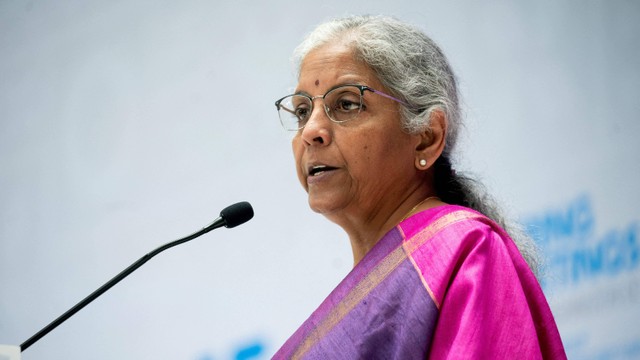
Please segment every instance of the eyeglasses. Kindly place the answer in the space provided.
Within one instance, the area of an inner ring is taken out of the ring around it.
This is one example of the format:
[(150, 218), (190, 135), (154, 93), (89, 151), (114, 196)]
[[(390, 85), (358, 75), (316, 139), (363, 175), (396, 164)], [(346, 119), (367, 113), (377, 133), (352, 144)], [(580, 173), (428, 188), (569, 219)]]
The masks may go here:
[(365, 106), (363, 102), (364, 91), (369, 91), (403, 104), (406, 104), (406, 102), (364, 85), (353, 85), (341, 85), (331, 89), (326, 94), (312, 97), (304, 94), (294, 94), (283, 97), (275, 102), (281, 123), (285, 130), (292, 131), (296, 131), (302, 129), (307, 123), (313, 111), (313, 103), (315, 99), (320, 98), (323, 100), (324, 109), (329, 119), (337, 123), (343, 123), (347, 121), (355, 119)]

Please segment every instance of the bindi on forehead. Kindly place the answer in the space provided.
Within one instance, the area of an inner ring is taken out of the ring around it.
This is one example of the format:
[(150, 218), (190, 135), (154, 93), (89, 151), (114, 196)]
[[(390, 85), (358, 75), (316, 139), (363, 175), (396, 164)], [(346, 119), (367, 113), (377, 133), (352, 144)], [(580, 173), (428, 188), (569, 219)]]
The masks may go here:
[(316, 87), (319, 86), (320, 82), (318, 79), (315, 81), (315, 85)]

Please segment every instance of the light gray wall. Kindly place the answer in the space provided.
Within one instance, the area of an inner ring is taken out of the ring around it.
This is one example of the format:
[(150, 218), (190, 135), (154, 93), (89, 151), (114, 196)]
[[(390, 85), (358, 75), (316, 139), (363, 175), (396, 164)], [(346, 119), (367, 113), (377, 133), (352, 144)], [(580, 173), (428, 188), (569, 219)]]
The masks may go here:
[[(160, 255), (24, 353), (23, 359), (233, 359), (242, 350), (267, 359), (351, 268), (351, 253), (343, 231), (306, 208), (306, 198), (295, 177), (288, 135), (281, 131), (273, 102), (296, 85), (289, 54), (307, 31), (324, 19), (349, 13), (385, 13), (420, 25), (444, 48), (460, 78), (468, 122), (459, 169), (476, 172), (513, 213), (549, 234), (544, 244), (551, 259), (546, 289), (570, 355), (586, 358), (632, 358), (640, 355), (640, 302), (639, 235), (640, 122), (637, 117), (640, 109), (640, 4), (630, 1), (509, 2), (355, 1), (290, 2), (208, 1), (157, 2), (138, 1), (0, 1), (0, 334), (0, 343), (19, 344), (125, 267), (159, 245), (197, 230), (214, 219), (225, 205), (247, 199), (255, 206), (256, 219), (236, 229), (222, 229)], [(574, 212), (589, 218), (589, 232), (574, 230)], [(560, 256), (590, 260), (591, 268), (576, 261), (556, 262)], [(565, 227), (549, 225), (554, 215)], [(589, 311), (595, 303), (607, 311)]]

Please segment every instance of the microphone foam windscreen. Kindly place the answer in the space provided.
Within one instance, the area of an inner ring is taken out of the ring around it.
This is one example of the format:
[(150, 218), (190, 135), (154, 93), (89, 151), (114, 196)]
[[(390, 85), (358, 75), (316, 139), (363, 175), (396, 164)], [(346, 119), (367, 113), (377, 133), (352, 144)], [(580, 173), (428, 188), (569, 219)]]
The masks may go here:
[(241, 224), (251, 219), (254, 215), (253, 208), (249, 202), (243, 201), (229, 206), (221, 211), (220, 215), (225, 221), (225, 227), (232, 228)]

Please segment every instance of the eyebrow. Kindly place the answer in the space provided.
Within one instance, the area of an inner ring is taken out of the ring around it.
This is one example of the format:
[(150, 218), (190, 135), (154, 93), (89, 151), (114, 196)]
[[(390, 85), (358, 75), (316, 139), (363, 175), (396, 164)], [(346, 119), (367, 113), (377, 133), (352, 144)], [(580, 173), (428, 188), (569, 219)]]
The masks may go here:
[[(335, 85), (330, 88), (323, 94), (321, 95), (323, 96), (327, 93), (337, 88), (344, 86), (354, 85), (363, 86), (368, 86), (358, 81), (345, 81), (347, 82), (342, 82)], [(304, 91), (297, 91), (293, 94), (296, 95), (304, 95), (310, 97), (314, 97), (308, 93)]]
[(306, 92), (302, 91), (297, 91), (292, 94), (297, 95), (302, 95), (310, 97), (312, 96)]

